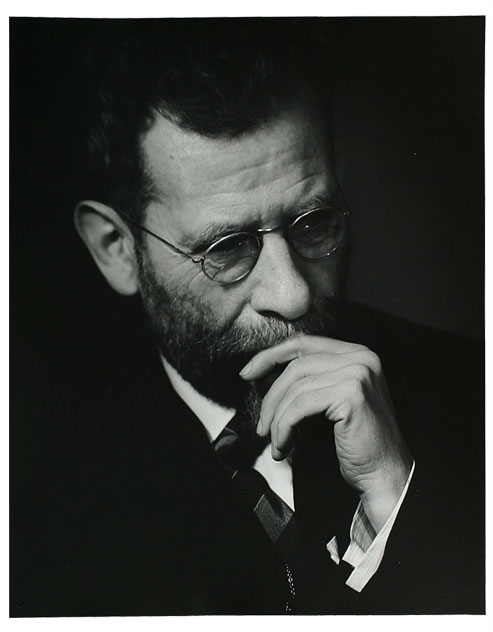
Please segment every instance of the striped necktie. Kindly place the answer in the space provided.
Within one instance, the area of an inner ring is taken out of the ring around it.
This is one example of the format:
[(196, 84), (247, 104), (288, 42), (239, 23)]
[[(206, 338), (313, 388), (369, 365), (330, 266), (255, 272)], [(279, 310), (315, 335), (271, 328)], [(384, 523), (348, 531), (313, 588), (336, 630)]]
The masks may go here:
[(292, 570), (299, 568), (302, 563), (299, 542), (299, 535), (294, 512), (269, 486), (264, 477), (256, 470), (251, 467), (266, 445), (266, 441), (256, 436), (248, 437), (240, 436), (238, 431), (241, 422), (238, 413), (214, 442), (213, 446), (220, 460), (230, 474), (234, 483), (245, 501), (260, 523), (269, 537), (279, 550), (285, 562), (286, 576), (289, 592), (286, 601), (285, 611), (289, 613), (293, 611), (293, 606), (296, 595), (294, 574)]

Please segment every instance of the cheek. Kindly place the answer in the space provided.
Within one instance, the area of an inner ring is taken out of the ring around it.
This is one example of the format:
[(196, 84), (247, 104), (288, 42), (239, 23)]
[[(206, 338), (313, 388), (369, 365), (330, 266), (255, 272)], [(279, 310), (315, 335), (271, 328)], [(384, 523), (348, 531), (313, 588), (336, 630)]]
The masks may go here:
[(305, 271), (306, 277), (309, 281), (315, 295), (321, 297), (331, 296), (339, 294), (344, 282), (344, 275), (346, 267), (346, 255), (343, 251), (334, 255), (325, 261), (306, 264)]
[(171, 252), (153, 241), (149, 243), (145, 257), (145, 261), (148, 268), (152, 269), (154, 277), (171, 292), (176, 292), (181, 295), (185, 294), (189, 292), (195, 293), (197, 288), (200, 286), (203, 275), (200, 264), (194, 263), (189, 259), (177, 253)]
[(186, 258), (151, 247), (147, 251), (146, 264), (152, 271), (152, 275), (159, 285), (165, 287), (170, 296), (180, 296), (182, 300), (188, 301), (198, 307), (203, 306), (204, 312), (210, 313), (219, 325), (229, 323), (240, 315), (248, 300), (246, 284), (233, 284), (229, 286), (223, 286), (213, 282), (204, 275), (200, 263), (195, 263)]
[(194, 304), (197, 309), (201, 309), (212, 317), (218, 326), (230, 324), (237, 319), (248, 302), (247, 287), (243, 284), (233, 284), (229, 286), (223, 286), (212, 281), (205, 276), (200, 265), (185, 260), (185, 265), (176, 266), (166, 274), (161, 269), (160, 274), (168, 287), (170, 294), (180, 295), (184, 300)]
[(232, 285), (230, 286), (222, 286), (214, 283), (204, 278), (199, 291), (197, 287), (200, 284), (195, 284), (195, 295), (199, 295), (201, 302), (206, 305), (208, 309), (214, 316), (218, 325), (230, 324), (239, 320), (248, 302), (242, 287)]

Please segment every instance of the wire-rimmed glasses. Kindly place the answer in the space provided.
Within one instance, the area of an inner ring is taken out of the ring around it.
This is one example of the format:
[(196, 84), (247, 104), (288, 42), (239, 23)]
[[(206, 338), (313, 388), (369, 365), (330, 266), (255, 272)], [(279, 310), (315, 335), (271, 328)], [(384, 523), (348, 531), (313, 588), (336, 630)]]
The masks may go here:
[(215, 241), (200, 255), (193, 255), (180, 249), (146, 227), (139, 224), (123, 213), (119, 213), (141, 230), (152, 236), (173, 250), (200, 265), (205, 276), (216, 283), (226, 285), (240, 281), (252, 271), (260, 255), (264, 235), (276, 231), (283, 230), (284, 237), (299, 257), (306, 261), (320, 261), (332, 255), (343, 241), (346, 233), (346, 218), (349, 213), (336, 207), (328, 206), (307, 211), (286, 226), (256, 229), (256, 230), (235, 232), (222, 237)]

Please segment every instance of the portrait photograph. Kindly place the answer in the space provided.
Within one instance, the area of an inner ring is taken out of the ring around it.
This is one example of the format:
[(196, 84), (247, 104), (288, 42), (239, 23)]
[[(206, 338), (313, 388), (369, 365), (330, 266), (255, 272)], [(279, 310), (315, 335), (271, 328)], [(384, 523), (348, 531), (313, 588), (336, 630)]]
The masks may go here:
[(10, 380), (9, 464), (9, 619), (166, 617), (209, 615), (350, 615), (357, 626), (363, 615), (395, 615), (485, 615), (485, 15), (304, 15), (302, 9), (283, 16), (146, 17), (9, 16)]

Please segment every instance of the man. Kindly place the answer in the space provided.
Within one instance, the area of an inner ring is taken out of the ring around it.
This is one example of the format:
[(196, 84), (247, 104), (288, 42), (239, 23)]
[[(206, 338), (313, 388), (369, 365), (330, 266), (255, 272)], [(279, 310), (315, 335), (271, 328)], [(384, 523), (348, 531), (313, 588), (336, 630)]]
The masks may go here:
[[(424, 432), (431, 401), (452, 384), (442, 371), (435, 394), (426, 392), (429, 383), (414, 370), (423, 363), (409, 333), (398, 336), (371, 316), (350, 314), (341, 301), (349, 249), (349, 212), (337, 181), (326, 111), (295, 47), (253, 40), (248, 28), (233, 33), (213, 25), (170, 33), (144, 23), (118, 33), (93, 51), (97, 99), (88, 128), (88, 189), (75, 211), (76, 228), (110, 286), (122, 295), (139, 296), (155, 342), (127, 346), (131, 375), (106, 376), (99, 392), (92, 382), (84, 412), (92, 429), (76, 509), (67, 498), (63, 514), (70, 533), (77, 533), (77, 547), (68, 546), (63, 573), (54, 584), (48, 569), (44, 596), (55, 614), (193, 614), (393, 612), (474, 612), (479, 611), (477, 542), (468, 554), (446, 548), (470, 511), (461, 489), (436, 494), (434, 476), (449, 464), (448, 453), (423, 462), (421, 449), (404, 439), (393, 404), (395, 392), (410, 440), (426, 432), (429, 451), (444, 443), (440, 422)], [(410, 365), (403, 376), (389, 375), (396, 391), (387, 387), (383, 351), (393, 364), (394, 343)], [(446, 343), (431, 345), (423, 338), (430, 367), (436, 366)], [(439, 519), (445, 524), (442, 542), (427, 542)], [(423, 389), (411, 403), (402, 382), (414, 392)]]

